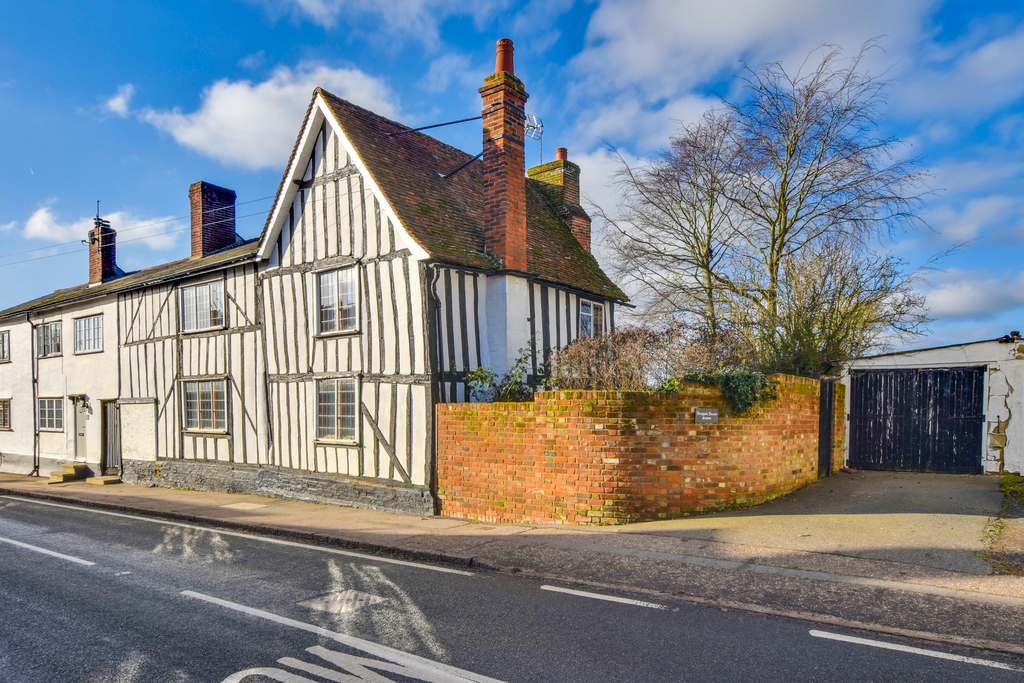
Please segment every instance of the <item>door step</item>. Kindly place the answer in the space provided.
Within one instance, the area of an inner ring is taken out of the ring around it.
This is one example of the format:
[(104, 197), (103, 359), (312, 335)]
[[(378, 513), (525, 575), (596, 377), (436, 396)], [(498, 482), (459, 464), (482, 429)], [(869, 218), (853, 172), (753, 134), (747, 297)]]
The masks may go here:
[(88, 473), (87, 465), (84, 463), (62, 463), (60, 471), (54, 471), (49, 474), (50, 479), (46, 484), (56, 484), (85, 479)]
[(107, 476), (99, 476), (86, 478), (84, 483), (98, 485), (107, 485), (120, 484), (121, 482), (119, 476), (113, 475)]

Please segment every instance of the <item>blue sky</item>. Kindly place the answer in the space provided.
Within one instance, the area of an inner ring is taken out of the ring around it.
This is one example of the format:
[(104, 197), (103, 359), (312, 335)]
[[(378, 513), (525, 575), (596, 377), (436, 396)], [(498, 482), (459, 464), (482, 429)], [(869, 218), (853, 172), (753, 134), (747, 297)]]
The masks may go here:
[[(881, 48), (868, 57), (868, 69), (892, 80), (882, 130), (907, 141), (907, 154), (921, 157), (934, 191), (921, 214), (931, 228), (902, 233), (884, 245), (916, 266), (957, 241), (969, 244), (941, 262), (925, 286), (934, 323), (920, 346), (993, 337), (1024, 326), (1024, 10), (1017, 3), (916, 0), (618, 0), (506, 2), (499, 0), (258, 0), (125, 3), (36, 1), (0, 5), (0, 309), (88, 279), (83, 240), (99, 199), (102, 213), (119, 229), (118, 262), (127, 271), (187, 256), (188, 184), (203, 179), (238, 192), (238, 233), (258, 236), (314, 86), (413, 126), (478, 115), (478, 86), (493, 69), (494, 42), (504, 36), (516, 41), (516, 69), (531, 96), (527, 110), (544, 120), (544, 160), (562, 145), (583, 168), (583, 191), (600, 205), (615, 203), (607, 179), (614, 169), (605, 146), (614, 145), (629, 160), (643, 159), (663, 147), (681, 122), (693, 121), (720, 96), (736, 95), (741, 66), (780, 60), (793, 69), (816, 47), (827, 42), (854, 54), (864, 41), (877, 37)], [(436, 136), (473, 154), (481, 147), (478, 121), (436, 130)], [(537, 164), (541, 150), (531, 141), (527, 163)]]

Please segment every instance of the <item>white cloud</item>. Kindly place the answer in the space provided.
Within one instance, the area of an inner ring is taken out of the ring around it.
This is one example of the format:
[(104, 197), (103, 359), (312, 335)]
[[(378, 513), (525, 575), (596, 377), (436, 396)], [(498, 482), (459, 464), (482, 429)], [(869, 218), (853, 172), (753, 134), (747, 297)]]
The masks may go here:
[(796, 69), (809, 52), (824, 43), (838, 45), (853, 53), (866, 41), (885, 33), (884, 46), (891, 51), (885, 58), (888, 63), (918, 39), (922, 22), (937, 0), (866, 0), (857, 3), (840, 0), (720, 0), (711, 4), (702, 0), (604, 0), (593, 15), (586, 34), (587, 47), (572, 61), (572, 68), (584, 78), (587, 88), (613, 90), (636, 86), (645, 95), (656, 98), (669, 96), (711, 82), (724, 72), (736, 72), (744, 59), (754, 67), (766, 61), (783, 60), (789, 69)]
[(431, 61), (426, 73), (420, 81), (420, 85), (427, 91), (433, 93), (440, 93), (449, 90), (453, 83), (468, 87), (474, 85), (481, 79), (480, 74), (485, 71), (473, 67), (468, 57), (458, 53), (448, 53), (438, 57)]
[(254, 70), (259, 68), (264, 64), (266, 57), (265, 50), (259, 50), (240, 59), (238, 63), (242, 68), (249, 70)]
[[(167, 250), (176, 246), (178, 235), (182, 233), (183, 224), (172, 217), (139, 218), (128, 212), (116, 212), (103, 216), (118, 233), (118, 244), (129, 243), (144, 245), (154, 250)], [(39, 209), (26, 221), (23, 232), (25, 238), (61, 243), (85, 240), (94, 224), (92, 217), (80, 218), (71, 222), (61, 222), (54, 214), (50, 206), (44, 206)]]
[(1024, 210), (1024, 202), (1020, 198), (1000, 195), (994, 195), (972, 199), (959, 211), (947, 205), (938, 208), (924, 216), (929, 225), (939, 233), (944, 241), (958, 242), (972, 240), (979, 236), (985, 229), (1004, 225), (1008, 219), (1019, 218)]
[(8, 232), (14, 229), (17, 225), (17, 221), (12, 221), (2, 225), (0, 225), (0, 232)]
[(1015, 30), (977, 45), (971, 35), (965, 38), (961, 45), (942, 52), (941, 60), (923, 64), (919, 70), (911, 73), (909, 83), (899, 92), (898, 103), (905, 110), (929, 117), (954, 114), (960, 119), (981, 117), (1019, 100), (1024, 94), (1024, 24)]
[(970, 271), (953, 268), (935, 274), (931, 279), (934, 286), (926, 295), (930, 315), (939, 320), (985, 320), (1005, 312), (1024, 306), (1024, 272), (994, 275), (985, 270)]
[(397, 118), (399, 110), (396, 96), (384, 82), (357, 69), (333, 68), (321, 65), (306, 64), (294, 69), (279, 66), (268, 80), (261, 82), (221, 80), (203, 90), (201, 107), (193, 113), (184, 113), (176, 108), (172, 111), (147, 109), (141, 113), (142, 119), (174, 137), (179, 144), (223, 163), (253, 169), (281, 167), (286, 161), (313, 91), (317, 86), (386, 117)]
[(118, 87), (117, 93), (106, 101), (103, 108), (108, 112), (123, 118), (128, 116), (130, 102), (136, 90), (132, 84), (126, 84)]
[(437, 44), (440, 25), (447, 18), (453, 16), (471, 16), (479, 28), (499, 11), (509, 4), (507, 0), (248, 0), (253, 4), (261, 5), (273, 16), (289, 13), (298, 19), (305, 19), (328, 29), (344, 24), (351, 27), (369, 26), (375, 34), (396, 34), (428, 44)]

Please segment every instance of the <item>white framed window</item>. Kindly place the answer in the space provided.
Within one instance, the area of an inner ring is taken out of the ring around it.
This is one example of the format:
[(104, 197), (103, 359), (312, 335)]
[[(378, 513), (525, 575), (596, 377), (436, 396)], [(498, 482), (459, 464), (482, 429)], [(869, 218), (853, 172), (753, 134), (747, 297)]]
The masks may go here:
[(225, 323), (224, 308), (224, 288), (223, 281), (217, 281), (182, 288), (180, 296), (180, 314), (182, 331), (189, 332), (219, 327), (223, 327)]
[(210, 380), (208, 381), (193, 381), (183, 382), (183, 397), (184, 429), (189, 430), (227, 431), (226, 380)]
[(603, 332), (603, 306), (596, 303), (580, 301), (579, 337), (595, 337), (600, 336)]
[(357, 395), (355, 379), (339, 378), (318, 380), (317, 417), (318, 421), (317, 438), (326, 440), (355, 441), (357, 437)]
[(60, 321), (55, 322), (41, 324), (37, 328), (37, 345), (38, 357), (58, 356), (61, 355), (61, 338), (62, 326)]
[(103, 351), (102, 326), (102, 315), (98, 315), (89, 317), (74, 319), (74, 353), (79, 354)]
[(11, 430), (11, 399), (0, 399), (0, 430), (8, 431)]
[(358, 312), (358, 272), (356, 268), (323, 272), (318, 275), (319, 334), (357, 330)]
[(63, 431), (63, 416), (64, 398), (38, 398), (38, 427), (40, 431)]
[(0, 333), (0, 362), (10, 362), (10, 336), (8, 330), (2, 330)]

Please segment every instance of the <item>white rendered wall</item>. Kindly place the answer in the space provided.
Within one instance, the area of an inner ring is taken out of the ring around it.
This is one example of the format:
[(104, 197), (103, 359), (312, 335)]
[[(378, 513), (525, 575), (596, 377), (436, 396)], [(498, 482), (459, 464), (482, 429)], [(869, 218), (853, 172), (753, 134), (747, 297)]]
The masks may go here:
[(31, 471), (33, 462), (34, 422), (32, 391), (31, 326), (23, 317), (19, 319), (0, 323), (0, 332), (8, 330), (10, 345), (10, 362), (0, 363), (0, 399), (11, 399), (11, 431), (0, 430), (0, 471), (26, 474)]
[[(846, 414), (849, 415), (851, 398), (849, 370), (900, 369), (987, 366), (984, 405), (986, 425), (986, 433), (984, 441), (983, 464), (986, 472), (1021, 472), (1024, 465), (1024, 342), (1002, 343), (995, 340), (886, 355), (856, 360), (843, 374), (842, 381), (846, 386)], [(999, 430), (1001, 424), (1006, 431), (1006, 447), (995, 448), (999, 441), (992, 439), (992, 433)], [(849, 449), (849, 421), (847, 421), (846, 457)]]

